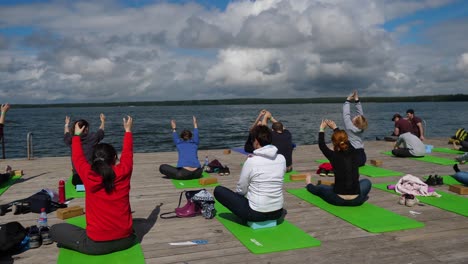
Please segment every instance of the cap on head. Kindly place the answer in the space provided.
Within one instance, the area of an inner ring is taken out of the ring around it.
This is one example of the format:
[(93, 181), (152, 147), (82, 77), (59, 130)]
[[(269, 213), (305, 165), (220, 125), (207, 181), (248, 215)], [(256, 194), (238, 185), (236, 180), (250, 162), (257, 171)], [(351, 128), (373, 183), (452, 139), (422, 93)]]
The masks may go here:
[(392, 120), (393, 121), (395, 121), (396, 118), (400, 118), (401, 120), (402, 116), (398, 113), (397, 113), (393, 115)]

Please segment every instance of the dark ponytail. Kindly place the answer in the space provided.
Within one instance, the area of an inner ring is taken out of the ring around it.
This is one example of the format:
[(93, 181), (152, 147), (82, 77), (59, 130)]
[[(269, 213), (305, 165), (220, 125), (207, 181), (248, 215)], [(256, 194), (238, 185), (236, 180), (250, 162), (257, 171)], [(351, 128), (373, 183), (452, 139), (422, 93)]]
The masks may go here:
[(92, 158), (92, 164), (91, 166), (92, 170), (99, 174), (103, 179), (103, 186), (108, 194), (109, 194), (114, 190), (115, 186), (114, 182), (115, 178), (115, 173), (112, 168), (116, 161), (117, 157), (117, 153), (113, 146), (109, 144), (104, 143), (100, 143), (95, 146)]

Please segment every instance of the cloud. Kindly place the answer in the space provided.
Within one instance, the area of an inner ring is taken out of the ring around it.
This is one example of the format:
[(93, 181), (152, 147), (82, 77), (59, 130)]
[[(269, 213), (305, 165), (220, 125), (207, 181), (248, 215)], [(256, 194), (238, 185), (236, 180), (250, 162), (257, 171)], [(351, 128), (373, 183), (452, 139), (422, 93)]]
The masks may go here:
[(467, 37), (460, 33), (468, 26), (467, 19), (449, 20), (432, 26), (420, 33), (426, 43), (403, 45), (399, 43), (398, 37), (409, 30), (415, 22), (400, 25), (394, 32), (386, 32), (381, 25), (387, 21), (419, 11), (441, 7), (452, 1), (403, 1), (364, 0), (356, 1), (324, 0), (294, 0), (233, 1), (222, 11), (215, 8), (206, 8), (194, 2), (183, 5), (157, 1), (136, 7), (122, 6), (119, 1), (98, 1), (48, 2), (0, 7), (0, 24), (3, 29), (29, 29), (21, 34), (0, 34), (0, 87), (4, 100), (14, 103), (128, 101), (207, 99), (254, 97), (266, 98), (339, 96), (357, 88), (363, 96), (435, 94), (442, 92), (460, 92), (467, 79)]

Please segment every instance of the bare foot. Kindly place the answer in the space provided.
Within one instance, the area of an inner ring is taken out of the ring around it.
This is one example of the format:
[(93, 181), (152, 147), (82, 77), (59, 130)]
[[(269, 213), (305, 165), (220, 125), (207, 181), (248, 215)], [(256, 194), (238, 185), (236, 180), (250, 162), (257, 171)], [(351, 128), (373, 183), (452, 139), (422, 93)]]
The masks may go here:
[(312, 175), (309, 173), (306, 174), (306, 179), (305, 180), (307, 185), (311, 183), (311, 179)]

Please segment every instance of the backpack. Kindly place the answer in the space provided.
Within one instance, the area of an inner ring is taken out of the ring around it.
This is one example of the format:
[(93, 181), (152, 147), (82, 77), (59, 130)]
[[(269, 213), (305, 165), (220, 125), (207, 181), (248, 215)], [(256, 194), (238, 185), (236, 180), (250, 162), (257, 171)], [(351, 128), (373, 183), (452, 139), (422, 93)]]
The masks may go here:
[(468, 132), (463, 128), (459, 128), (456, 132), (454, 138), (455, 139), (460, 140), (458, 141), (463, 141), (467, 140), (468, 136)]
[(20, 244), (24, 239), (27, 233), (25, 228), (18, 222), (14, 221), (15, 222), (11, 222), (4, 224), (0, 224), (0, 255), (4, 255), (5, 253), (12, 252), (16, 249), (18, 249)]

